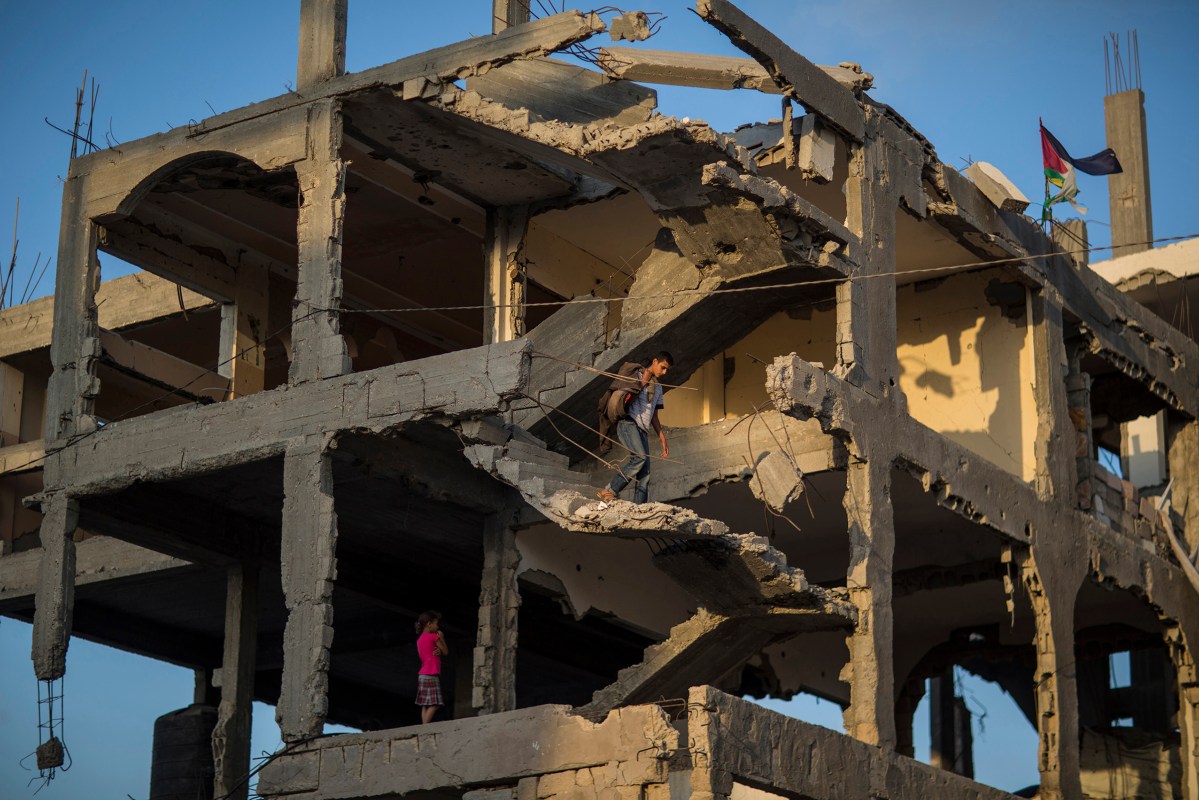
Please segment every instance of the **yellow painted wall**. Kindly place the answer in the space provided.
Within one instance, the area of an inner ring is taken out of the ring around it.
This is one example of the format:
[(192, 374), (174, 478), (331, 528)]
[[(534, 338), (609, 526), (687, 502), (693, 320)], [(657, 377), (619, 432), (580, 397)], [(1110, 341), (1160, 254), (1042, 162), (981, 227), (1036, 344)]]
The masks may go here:
[[(683, 385), (689, 388), (668, 391), (664, 398), (665, 407), (659, 416), (664, 425), (684, 427), (751, 413), (767, 399), (765, 388), (765, 367), (776, 357), (794, 352), (808, 361), (821, 362), (825, 369), (832, 369), (835, 357), (835, 311), (831, 308), (822, 311), (805, 309), (812, 312), (809, 319), (796, 319), (783, 312), (771, 316), (758, 328), (700, 369)], [(733, 373), (727, 384), (723, 383), (725, 357), (734, 359)]]
[(1036, 473), (1033, 448), (1036, 434), (1036, 412), (1032, 390), (1034, 377), (1028, 314), (1006, 318), (999, 307), (987, 301), (987, 285), (994, 280), (1005, 280), (997, 270), (958, 276), (919, 291), (914, 284), (897, 290), (898, 358), (901, 372), (900, 385), (907, 398), (910, 414), (916, 419), (1011, 473), (1030, 481)]

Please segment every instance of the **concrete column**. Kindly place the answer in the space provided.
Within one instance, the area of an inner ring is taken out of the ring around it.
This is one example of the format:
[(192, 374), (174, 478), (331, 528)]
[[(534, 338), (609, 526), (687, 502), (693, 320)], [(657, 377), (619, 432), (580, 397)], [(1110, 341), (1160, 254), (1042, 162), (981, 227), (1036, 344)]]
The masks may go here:
[(930, 679), (929, 707), (930, 715), (930, 765), (946, 771), (955, 772), (955, 766), (958, 759), (954, 721), (955, 698), (953, 680), (953, 671), (952, 666), (944, 673)]
[(1069, 364), (1065, 349), (1061, 308), (1040, 292), (1027, 290), (1030, 316), (1034, 380), (1033, 393), (1035, 409), (1030, 410), (1037, 414), (1037, 438), (1033, 448), (1036, 466), (1034, 483), (1039, 497), (1046, 502), (1056, 497), (1071, 497), (1078, 480), (1075, 462), (1079, 433), (1072, 424), (1067, 396), (1067, 379)]
[(480, 715), (516, 709), (515, 677), (518, 634), (518, 613), (521, 602), (517, 579), (520, 557), (515, 542), (515, 534), (511, 527), (513, 512), (501, 511), (488, 517), (484, 531), (484, 558), (477, 637), (474, 657), (472, 705)]
[(328, 441), (311, 439), (288, 448), (285, 456), (281, 554), (282, 586), (288, 615), (284, 633), (284, 660), (280, 696), (276, 714), (284, 741), (293, 741), (322, 732), (328, 706), (328, 675), (333, 634), (333, 593), (336, 570), (337, 519), (334, 505), (332, 463), (327, 451)]
[(1075, 436), (1074, 458), (1076, 483), (1076, 507), (1086, 510), (1092, 509), (1092, 481), (1094, 473), (1095, 461), (1093, 455), (1091, 409), (1091, 377), (1081, 370), (1079, 353), (1075, 352), (1068, 355), (1068, 371), (1066, 380), (1067, 398), (1067, 411)]
[[(1186, 800), (1199, 800), (1199, 672), (1182, 633), (1177, 625), (1168, 624), (1165, 637), (1172, 662), (1176, 672), (1179, 696), (1178, 725), (1180, 736), (1180, 757), (1182, 769), (1182, 797)], [(1190, 642), (1197, 641), (1191, 637)]]
[(339, 331), (339, 322), (342, 293), (341, 261), (345, 199), (344, 187), (346, 164), (340, 157), (343, 118), (335, 100), (313, 102), (308, 111), (308, 158), (296, 165), (300, 196), (298, 220), (298, 278), (291, 333), (292, 353), (289, 381), (296, 384), (349, 373), (350, 363), (345, 342)]
[(494, 35), (510, 27), (530, 22), (530, 4), (534, 0), (493, 0), (492, 7), (492, 31)]
[[(96, 360), (101, 354), (96, 317), (95, 294), (100, 281), (100, 268), (96, 253), (98, 229), (87, 217), (84, 205), (84, 178), (69, 177), (64, 188), (56, 276), (53, 331), (50, 352), (53, 367), (47, 387), (45, 425), (46, 443), (94, 430), (96, 423), (93, 414), (94, 399), (99, 392), (99, 381), (95, 376)], [(52, 457), (47, 463), (47, 486), (54, 486), (56, 466)]]
[[(1053, 579), (1040, 568), (1037, 554), (1025, 549), (1014, 553), (1014, 561), (1020, 569), (1021, 578), (1034, 612), (1036, 663), (1034, 678), (1039, 748), (1038, 766), (1041, 777), (1041, 797), (1045, 800), (1078, 800), (1082, 797), (1080, 778), (1080, 748), (1073, 622), (1073, 601), (1077, 593), (1080, 573), (1084, 574), (1088, 566), (1058, 562), (1059, 554), (1045, 553), (1044, 562), (1062, 567), (1062, 575)], [(1052, 535), (1061, 538), (1068, 537), (1069, 531), (1055, 530)], [(1065, 573), (1074, 573), (1069, 579)]]
[(4, 362), (0, 362), (0, 447), (7, 447), (20, 443), (22, 411), (24, 402), (24, 372)]
[(1166, 444), (1169, 476), (1173, 483), (1170, 503), (1172, 510), (1182, 518), (1181, 538), (1186, 544), (1189, 551), (1194, 549), (1199, 541), (1199, 467), (1199, 421), (1180, 418), (1171, 412), (1167, 414), (1167, 429)]
[(892, 563), (895, 545), (895, 532), (890, 500), (890, 465), (885, 462), (856, 460), (852, 456), (847, 471), (847, 488), (844, 499), (848, 522), (850, 561), (847, 577), (850, 599), (858, 609), (858, 624), (847, 640), (849, 659), (840, 677), (850, 685), (850, 703), (843, 713), (846, 733), (864, 742), (891, 750), (896, 747), (895, 692), (893, 653)]
[(242, 263), (237, 269), (235, 303), (223, 305), (218, 373), (230, 379), (230, 400), (262, 391), (265, 387), (265, 353), (269, 307), (269, 274), (265, 268)]
[(224, 643), (218, 716), (212, 740), (215, 771), (213, 796), (230, 800), (247, 797), (248, 781), (242, 781), (250, 769), (251, 723), (256, 658), (258, 603), (258, 566), (243, 563), (228, 567), (227, 580)]
[(1151, 200), (1146, 123), (1144, 109), (1144, 93), (1139, 89), (1133, 89), (1104, 97), (1104, 105), (1107, 145), (1114, 150), (1124, 172), (1108, 176), (1112, 245), (1116, 247), (1111, 255), (1118, 257), (1150, 249), (1153, 245), (1143, 244), (1153, 239)]
[(348, 4), (348, 0), (301, 0), (301, 10), (297, 72), (297, 90), (302, 91), (314, 85), (345, 73)]
[(528, 222), (528, 206), (511, 206), (494, 208), (488, 211), (484, 248), (485, 264), (484, 311), (484, 337), (486, 344), (518, 339), (526, 333), (524, 305), (527, 285), (527, 277), (522, 257), (522, 253)]
[(898, 198), (890, 176), (887, 147), (876, 116), (867, 110), (866, 141), (861, 145), (850, 145), (849, 175), (846, 184), (847, 226), (861, 241), (851, 249), (850, 255), (857, 263), (851, 280), (837, 286), (837, 375), (877, 397), (900, 397), (896, 340), (895, 229)]
[(54, 492), (45, 500), (43, 510), (44, 514), (39, 534), (42, 546), (41, 557), (39, 561), (32, 643), (32, 656), (36, 676), (40, 680), (55, 680), (65, 675), (65, 661), (72, 628), (76, 565), (74, 535), (78, 520), (79, 509), (77, 501), (62, 492)]

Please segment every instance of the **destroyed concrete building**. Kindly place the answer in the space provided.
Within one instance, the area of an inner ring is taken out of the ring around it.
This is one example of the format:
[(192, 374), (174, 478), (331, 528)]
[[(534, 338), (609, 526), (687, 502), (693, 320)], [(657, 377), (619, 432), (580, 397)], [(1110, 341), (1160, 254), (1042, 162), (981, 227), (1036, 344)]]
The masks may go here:
[[(274, 704), (286, 748), (260, 771), (257, 792), (267, 798), (954, 798), (1010, 797), (969, 780), (969, 718), (951, 684), (955, 665), (1002, 685), (1039, 732), (1040, 797), (1076, 799), (1116, 774), (1142, 796), (1199, 798), (1199, 591), (1188, 580), (1199, 539), (1199, 350), (1158, 293), (1142, 292), (1151, 261), (1105, 281), (1067, 238), (1046, 236), (989, 170), (966, 179), (893, 109), (870, 98), (871, 77), (855, 65), (815, 66), (726, 0), (699, 0), (696, 12), (748, 55), (740, 59), (646, 50), (647, 16), (567, 12), (530, 20), (516, 2), (495, 2), (496, 32), (349, 75), (344, 71), (347, 0), (303, 0), (296, 91), (73, 161), (66, 181), (55, 295), (0, 318), (4, 384), (0, 614), (34, 621), (34, 671), (53, 699), (73, 634), (197, 670), (197, 707), (211, 707), (212, 797), (245, 796), (252, 699)], [(655, 463), (649, 504), (593, 500), (612, 472), (593, 456), (592, 415), (609, 370), (666, 348), (678, 357), (665, 411), (672, 455)], [(727, 132), (655, 112), (655, 83), (778, 94), (783, 118)], [(429, 604), (441, 608), (453, 650), (445, 720), (417, 728), (411, 620)], [(785, 717), (740, 699), (805, 692), (843, 706), (845, 735)], [(913, 713), (931, 685), (933, 765), (913, 761)], [(100, 285), (99, 253), (130, 261), (146, 273)], [(1109, 655), (1129, 653), (1133, 685), (1111, 689)], [(1193, 291), (1194, 247), (1174, 271), (1176, 297)], [(550, 57), (589, 40), (595, 69)], [(39, 748), (39, 766), (55, 767), (53, 738)], [(364, 732), (322, 737), (326, 721)], [(605, 29), (629, 44), (594, 46)]]

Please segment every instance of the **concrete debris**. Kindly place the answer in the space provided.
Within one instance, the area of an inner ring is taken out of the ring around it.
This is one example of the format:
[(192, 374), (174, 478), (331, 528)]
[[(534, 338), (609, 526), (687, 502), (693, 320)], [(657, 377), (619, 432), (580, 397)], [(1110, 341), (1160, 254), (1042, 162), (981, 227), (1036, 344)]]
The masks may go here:
[(979, 161), (971, 164), (964, 173), (996, 207), (1001, 210), (1022, 214), (1031, 202), (998, 168), (986, 162)]
[(652, 35), (649, 17), (644, 11), (632, 11), (617, 15), (608, 25), (610, 37), (614, 41), (626, 40), (631, 42), (647, 40)]

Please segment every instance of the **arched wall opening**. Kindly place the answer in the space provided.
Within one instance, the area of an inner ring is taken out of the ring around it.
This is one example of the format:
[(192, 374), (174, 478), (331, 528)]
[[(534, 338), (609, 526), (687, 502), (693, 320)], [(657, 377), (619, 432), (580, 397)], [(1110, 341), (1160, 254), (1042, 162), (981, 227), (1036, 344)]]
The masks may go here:
[(101, 331), (102, 354), (98, 369), (102, 389), (96, 400), (96, 414), (104, 423), (188, 403), (212, 403), (247, 395), (286, 383), (290, 342), (291, 300), (295, 292), (298, 188), (293, 167), (266, 171), (242, 156), (226, 152), (206, 152), (187, 155), (155, 170), (123, 199), (116, 212), (94, 220), (101, 226), (97, 250), (149, 272), (141, 280), (167, 284), (158, 293), (178, 299), (178, 311), (135, 328)]

